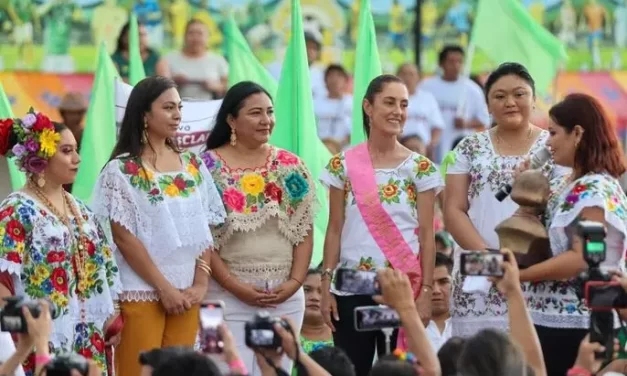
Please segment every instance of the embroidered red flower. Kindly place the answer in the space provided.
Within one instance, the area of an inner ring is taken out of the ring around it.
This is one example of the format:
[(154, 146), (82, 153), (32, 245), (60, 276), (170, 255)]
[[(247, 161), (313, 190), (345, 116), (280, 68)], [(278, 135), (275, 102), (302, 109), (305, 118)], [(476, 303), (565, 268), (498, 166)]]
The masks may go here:
[(6, 155), (9, 148), (9, 141), (13, 124), (13, 119), (2, 119), (0, 122), (0, 155)]
[(245, 208), (246, 204), (246, 199), (244, 195), (235, 188), (231, 187), (224, 191), (223, 196), (223, 200), (226, 205), (233, 210), (237, 212), (243, 212)]
[(277, 157), (276, 158), (280, 163), (282, 165), (295, 165), (299, 164), (299, 159), (293, 154), (283, 150), (282, 150), (277, 153)]
[(48, 263), (63, 262), (65, 259), (65, 252), (63, 251), (49, 251), (47, 255), (47, 259)]
[(86, 348), (83, 348), (79, 350), (78, 353), (79, 354), (88, 359), (90, 359), (93, 357), (93, 353), (90, 349)]
[(19, 221), (15, 220), (11, 220), (7, 223), (6, 227), (6, 231), (13, 240), (17, 242), (23, 242), (25, 239), (25, 233), (24, 229), (22, 225)]
[(280, 204), (282, 201), (282, 191), (280, 187), (275, 183), (273, 182), (269, 182), (271, 183), (266, 184), (264, 191), (265, 196), (271, 199), (272, 200), (276, 201)]
[(579, 184), (575, 186), (572, 191), (573, 194), (578, 195), (586, 191), (587, 187), (585, 184)]
[(95, 254), (96, 250), (96, 248), (93, 242), (90, 240), (86, 238), (84, 238), (84, 242), (83, 244), (86, 248), (87, 252), (89, 256), (93, 256)]
[(187, 184), (185, 180), (180, 176), (177, 176), (174, 180), (173, 184), (180, 190), (184, 190), (187, 188)]
[(159, 193), (159, 189), (155, 188), (153, 188), (149, 193), (149, 195), (154, 196), (158, 195)]
[(6, 257), (8, 261), (20, 264), (22, 263), (22, 260), (20, 256), (17, 252), (10, 252), (8, 253), (7, 253)]
[(36, 116), (36, 121), (32, 128), (33, 132), (40, 132), (44, 130), (45, 129), (54, 130), (54, 127), (52, 123), (49, 118), (45, 115), (41, 113), (37, 113)]
[(50, 279), (54, 289), (64, 294), (67, 294), (68, 290), (67, 274), (65, 269), (61, 267), (57, 267), (52, 271)]
[(124, 165), (124, 171), (128, 174), (135, 176), (138, 174), (139, 170), (139, 166), (134, 161), (128, 160), (130, 161), (126, 161)]
[(94, 333), (90, 340), (91, 343), (98, 352), (103, 352), (105, 347), (105, 342), (101, 336), (97, 333)]
[(2, 220), (10, 216), (14, 213), (14, 208), (11, 206), (10, 206), (0, 212), (0, 220)]

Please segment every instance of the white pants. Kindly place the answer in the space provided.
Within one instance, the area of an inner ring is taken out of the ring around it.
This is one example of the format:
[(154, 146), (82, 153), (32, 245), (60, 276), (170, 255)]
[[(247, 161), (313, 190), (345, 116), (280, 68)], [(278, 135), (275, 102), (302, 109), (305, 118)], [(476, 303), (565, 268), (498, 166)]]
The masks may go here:
[[(287, 300), (273, 309), (253, 307), (241, 301), (211, 280), (207, 299), (212, 300), (220, 300), (224, 302), (225, 321), (233, 335), (236, 341), (239, 354), (246, 367), (249, 372), (248, 376), (261, 376), (261, 371), (257, 365), (253, 351), (246, 346), (245, 341), (245, 323), (253, 318), (254, 314), (261, 310), (268, 311), (272, 317), (288, 317), (294, 325), (294, 334), (298, 336), (302, 326), (305, 308), (305, 301), (303, 289), (301, 288), (292, 296)], [(285, 356), (280, 367), (290, 375), (293, 364), (291, 360)]]

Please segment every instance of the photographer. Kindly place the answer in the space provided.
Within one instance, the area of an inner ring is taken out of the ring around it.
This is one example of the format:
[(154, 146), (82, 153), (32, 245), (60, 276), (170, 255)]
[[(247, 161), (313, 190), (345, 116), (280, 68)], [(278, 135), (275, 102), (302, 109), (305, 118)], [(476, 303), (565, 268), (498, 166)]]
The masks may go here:
[(531, 282), (526, 289), (527, 303), (541, 342), (549, 375), (564, 375), (574, 362), (578, 351), (578, 345), (587, 334), (590, 326), (590, 312), (577, 294), (578, 285), (577, 276), (589, 267), (583, 257), (583, 243), (576, 237), (569, 237), (568, 229), (575, 223), (582, 220), (598, 222), (605, 226), (605, 261), (600, 264), (601, 268), (616, 269), (622, 267), (624, 251), (627, 247), (627, 200), (618, 180), (625, 171), (624, 157), (611, 122), (598, 100), (585, 94), (570, 94), (549, 110), (550, 120), (549, 127), (550, 137), (547, 143), (557, 164), (572, 168), (572, 174), (559, 181), (553, 181), (545, 215), (552, 254), (552, 258), (521, 271), (521, 282)]

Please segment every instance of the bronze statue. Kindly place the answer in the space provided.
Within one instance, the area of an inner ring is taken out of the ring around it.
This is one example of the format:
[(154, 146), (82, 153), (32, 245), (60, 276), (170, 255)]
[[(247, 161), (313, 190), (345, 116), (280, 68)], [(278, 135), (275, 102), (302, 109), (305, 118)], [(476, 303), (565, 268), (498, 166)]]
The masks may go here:
[(547, 231), (541, 219), (547, 204), (550, 192), (549, 180), (544, 176), (540, 170), (526, 170), (516, 178), (512, 186), (511, 199), (519, 205), (519, 209), (509, 218), (500, 223), (495, 229), (499, 237), (501, 248), (508, 248), (514, 252), (520, 268), (525, 268), (545, 260), (551, 257), (550, 244)]

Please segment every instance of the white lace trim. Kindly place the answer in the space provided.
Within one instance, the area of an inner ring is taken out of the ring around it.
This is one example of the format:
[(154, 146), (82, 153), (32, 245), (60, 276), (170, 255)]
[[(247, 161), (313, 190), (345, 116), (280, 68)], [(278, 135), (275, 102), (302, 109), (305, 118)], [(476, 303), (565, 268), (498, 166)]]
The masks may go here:
[(120, 296), (120, 301), (129, 302), (157, 301), (160, 300), (158, 292), (154, 291), (124, 291)]
[(232, 263), (228, 265), (231, 273), (239, 279), (248, 281), (269, 280), (284, 280), (288, 278), (291, 272), (292, 263), (267, 263), (252, 265), (240, 265)]
[(19, 276), (21, 274), (22, 270), (22, 265), (17, 263), (12, 262), (5, 259), (0, 259), (0, 272), (7, 272), (10, 274)]

